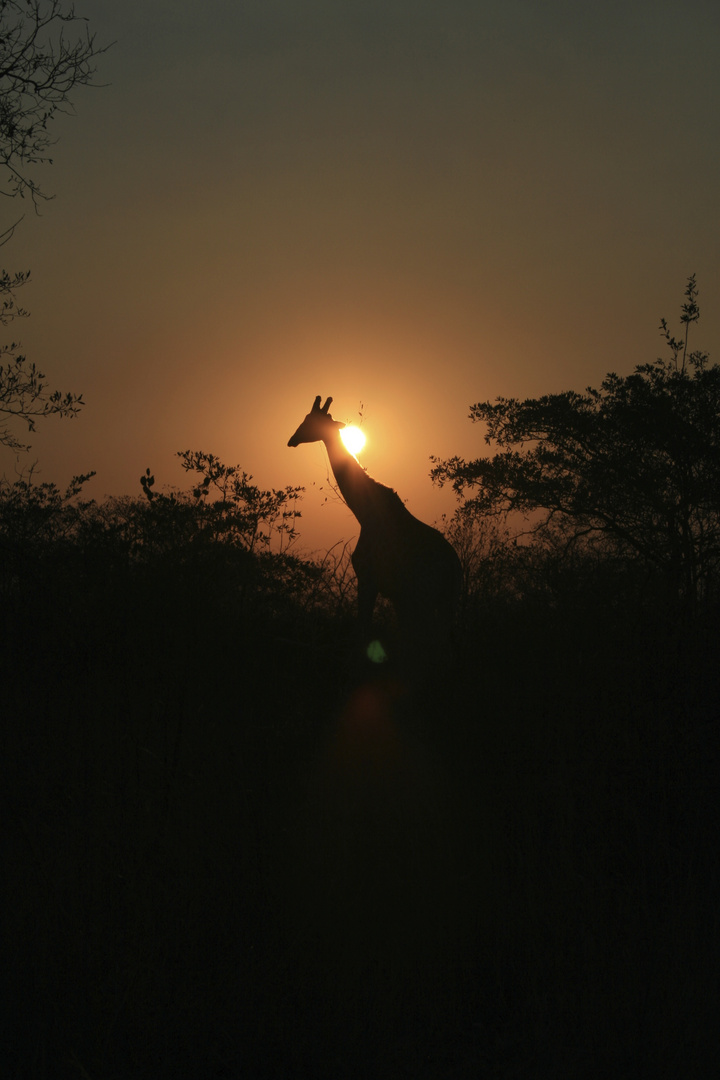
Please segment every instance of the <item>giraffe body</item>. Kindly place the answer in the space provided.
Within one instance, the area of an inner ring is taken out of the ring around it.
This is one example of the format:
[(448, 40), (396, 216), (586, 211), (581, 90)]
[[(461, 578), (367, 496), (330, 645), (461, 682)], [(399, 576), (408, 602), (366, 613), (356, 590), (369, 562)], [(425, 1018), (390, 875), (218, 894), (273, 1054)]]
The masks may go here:
[(288, 442), (293, 447), (306, 442), (322, 441), (326, 447), (332, 470), (343, 498), (362, 528), (351, 559), (358, 583), (359, 618), (364, 631), (369, 633), (376, 598), (379, 594), (392, 602), (401, 625), (415, 634), (431, 628), (444, 637), (450, 632), (463, 576), (456, 552), (441, 533), (412, 515), (394, 490), (372, 479), (342, 443), (340, 434), (343, 424), (334, 420), (328, 411), (332, 398), (328, 398), (321, 409), (318, 395), (310, 412)]

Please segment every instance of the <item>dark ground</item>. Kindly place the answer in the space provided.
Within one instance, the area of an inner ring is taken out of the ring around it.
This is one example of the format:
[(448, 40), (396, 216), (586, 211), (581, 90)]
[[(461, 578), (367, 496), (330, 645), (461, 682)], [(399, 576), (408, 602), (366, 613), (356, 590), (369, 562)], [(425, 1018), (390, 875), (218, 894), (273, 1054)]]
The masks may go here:
[(347, 622), (208, 609), (199, 597), (156, 587), (105, 591), (81, 600), (74, 594), (8, 595), (3, 606), (2, 681), (5, 869), (4, 964), (9, 990), (2, 1014), (2, 1075), (13, 1080), (328, 1077), (707, 1077), (720, 1052), (718, 994), (720, 816), (718, 806), (717, 623), (710, 617), (681, 632), (672, 620), (503, 612), (465, 630), (455, 659), (425, 660), (411, 676), (394, 660), (380, 667), (363, 660)]

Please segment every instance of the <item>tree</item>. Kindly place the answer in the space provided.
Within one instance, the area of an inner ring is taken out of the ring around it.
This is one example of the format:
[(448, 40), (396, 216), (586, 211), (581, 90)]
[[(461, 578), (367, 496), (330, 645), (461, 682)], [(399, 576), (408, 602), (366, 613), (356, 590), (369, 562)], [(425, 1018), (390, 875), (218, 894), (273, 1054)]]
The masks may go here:
[(177, 453), (185, 472), (198, 474), (201, 479), (194, 484), (190, 495), (159, 494), (153, 490), (154, 478), (148, 468), (140, 483), (148, 500), (153, 506), (170, 508), (171, 516), (176, 516), (179, 503), (183, 503), (190, 508), (197, 535), (208, 541), (239, 547), (251, 554), (262, 548), (268, 548), (274, 539), (280, 554), (297, 539), (296, 521), (302, 514), (297, 508), (297, 500), (302, 497), (303, 488), (288, 486), (283, 489), (263, 490), (252, 482), (253, 478), (238, 466), (226, 466), (214, 455), (199, 451), (186, 450)]
[[(21, 443), (4, 418), (23, 421), (30, 432), (34, 431), (36, 418), (53, 415), (75, 416), (83, 404), (82, 395), (48, 389), (45, 381), (46, 377), (33, 363), (28, 364), (25, 356), (18, 352), (19, 344), (14, 342), (0, 347), (0, 358), (6, 362), (0, 364), (0, 443), (17, 453), (29, 449), (28, 444)], [(16, 304), (15, 291), (29, 279), (29, 272), (18, 272), (13, 275), (4, 270), (0, 274), (0, 294), (3, 298), (0, 314), (0, 326), (6, 326), (15, 319), (27, 317), (28, 312)]]
[(3, 178), (0, 193), (11, 197), (29, 195), (35, 203), (48, 197), (31, 174), (34, 166), (53, 162), (48, 152), (53, 144), (50, 126), (56, 115), (71, 110), (70, 94), (78, 87), (92, 84), (96, 70), (95, 59), (107, 49), (98, 47), (87, 28), (87, 20), (75, 14), (74, 6), (61, 0), (0, 0), (0, 164)]
[(495, 454), (468, 462), (458, 457), (435, 461), (431, 475), (438, 484), (451, 483), (459, 496), (466, 496), (466, 510), (479, 516), (521, 514), (530, 535), (538, 539), (550, 535), (568, 551), (582, 547), (605, 556), (639, 564), (645, 574), (660, 578), (676, 597), (692, 605), (715, 584), (720, 561), (720, 366), (709, 366), (707, 353), (688, 351), (689, 328), (699, 317), (695, 275), (688, 280), (681, 317), (682, 336), (675, 340), (663, 319), (660, 327), (671, 356), (638, 367), (627, 377), (609, 373), (597, 389), (590, 388), (583, 394), (572, 391), (525, 400), (498, 398), (471, 406), (471, 420), (486, 423), (485, 442), (498, 448)]
[[(45, 382), (45, 375), (32, 363), (28, 364), (25, 356), (16, 353), (17, 344), (0, 347), (0, 357), (7, 357), (7, 363), (0, 365), (0, 415), (12, 420), (22, 420), (30, 432), (34, 431), (36, 418), (54, 415), (63, 416), (75, 416), (84, 403), (81, 395), (57, 390), (50, 391)], [(29, 445), (20, 441), (4, 420), (0, 425), (0, 444), (17, 453), (29, 449)]]
[[(78, 87), (92, 84), (96, 58), (106, 50), (97, 46), (87, 27), (86, 20), (75, 14), (74, 7), (59, 0), (0, 0), (0, 195), (12, 197), (29, 195), (37, 210), (38, 202), (50, 198), (32, 174), (36, 166), (53, 163), (49, 153), (52, 142), (50, 126), (57, 113), (71, 110), (70, 94)], [(28, 449), (8, 427), (3, 418), (23, 421), (32, 433), (37, 417), (53, 415), (74, 416), (83, 404), (81, 395), (48, 390), (44, 374), (19, 353), (17, 342), (0, 348), (0, 386), (0, 444), (16, 452)], [(5, 326), (14, 319), (27, 316), (27, 312), (17, 304), (16, 293), (28, 280), (29, 272), (8, 273), (0, 271), (0, 325)], [(0, 234), (0, 247), (12, 239), (17, 222)]]

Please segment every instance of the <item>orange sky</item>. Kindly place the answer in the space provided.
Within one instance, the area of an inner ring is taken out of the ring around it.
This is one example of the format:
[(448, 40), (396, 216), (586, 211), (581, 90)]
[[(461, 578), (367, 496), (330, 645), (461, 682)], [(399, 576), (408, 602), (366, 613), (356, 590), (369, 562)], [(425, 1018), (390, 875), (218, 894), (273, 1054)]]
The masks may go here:
[[(77, 0), (100, 40), (117, 42), (99, 64), (104, 88), (78, 93), (76, 116), (59, 121), (55, 163), (41, 178), (56, 197), (36, 219), (29, 206), (3, 205), (4, 223), (27, 214), (3, 255), (7, 269), (31, 267), (33, 280), (21, 296), (33, 317), (14, 331), (54, 386), (83, 392), (87, 405), (79, 419), (40, 424), (28, 462), (38, 458), (43, 478), (64, 483), (74, 473), (97, 470), (87, 494), (140, 494), (139, 477), (149, 465), (158, 485), (182, 483), (174, 451), (199, 448), (241, 465), (264, 487), (304, 483), (303, 548), (325, 547), (358, 531), (346, 509), (324, 502), (326, 471), (322, 448), (285, 446), (316, 394), (333, 396), (335, 418), (355, 421), (362, 406), (368, 445), (361, 459), (373, 476), (397, 489), (412, 511), (430, 522), (454, 503), (429, 482), (430, 455), (482, 454), (481, 431), (467, 420), (470, 403), (500, 395), (529, 396), (598, 383), (609, 369), (623, 374), (660, 353), (659, 317), (676, 322), (686, 277), (697, 272), (702, 316), (695, 341), (719, 360), (720, 76), (720, 8), (709, 0), (589, 4), (504, 0), (433, 3), (195, 0)], [(5, 454), (0, 465), (10, 476), (14, 460)]]

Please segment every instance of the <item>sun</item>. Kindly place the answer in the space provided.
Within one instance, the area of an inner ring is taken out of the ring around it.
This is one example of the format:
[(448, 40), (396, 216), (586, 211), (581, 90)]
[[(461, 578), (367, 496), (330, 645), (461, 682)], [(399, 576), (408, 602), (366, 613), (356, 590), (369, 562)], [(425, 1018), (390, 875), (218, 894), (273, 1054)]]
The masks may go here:
[(351, 454), (356, 455), (362, 450), (367, 439), (361, 429), (354, 425), (348, 425), (341, 429), (340, 434), (342, 440), (346, 448)]

